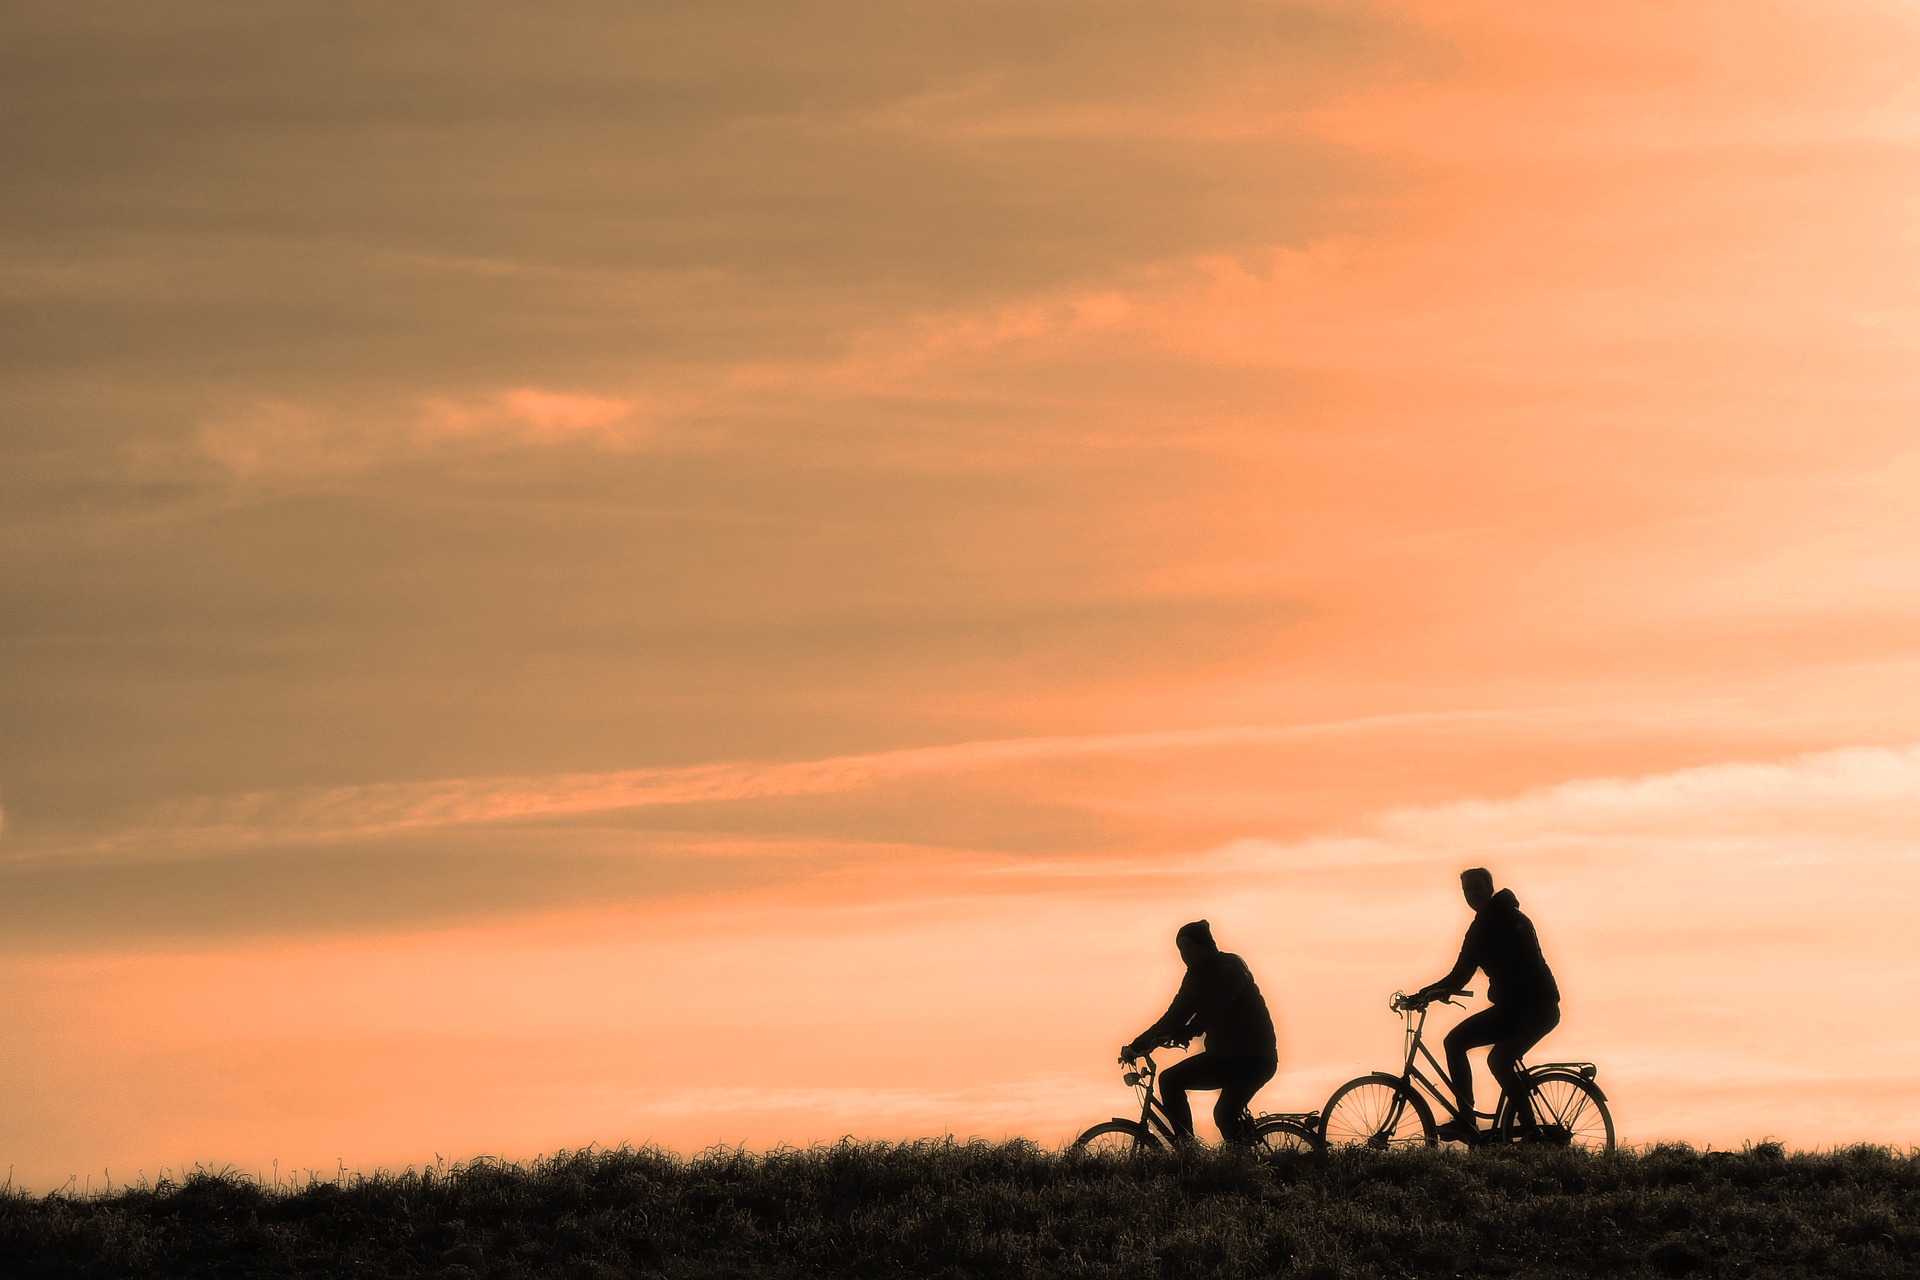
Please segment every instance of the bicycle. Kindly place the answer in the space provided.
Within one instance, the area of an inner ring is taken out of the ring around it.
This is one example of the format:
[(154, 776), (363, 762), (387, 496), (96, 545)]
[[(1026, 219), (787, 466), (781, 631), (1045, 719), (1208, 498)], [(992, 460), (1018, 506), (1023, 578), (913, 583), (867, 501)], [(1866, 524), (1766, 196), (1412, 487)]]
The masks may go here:
[[(1360, 1146), (1381, 1149), (1439, 1145), (1430, 1097), (1454, 1119), (1461, 1118), (1450, 1077), (1422, 1040), (1428, 1003), (1395, 991), (1388, 1004), (1405, 1022), (1405, 1058), (1399, 1075), (1379, 1071), (1347, 1082), (1334, 1092), (1322, 1112), (1321, 1137), (1328, 1146)], [(1609, 1153), (1615, 1149), (1615, 1127), (1591, 1062), (1549, 1062), (1530, 1067), (1518, 1063), (1517, 1070), (1526, 1087), (1526, 1097), (1517, 1102), (1503, 1089), (1495, 1113), (1475, 1112), (1476, 1119), (1493, 1121), (1491, 1131), (1482, 1131), (1481, 1144), (1500, 1145), (1533, 1143)], [(1471, 997), (1471, 990), (1443, 993), (1434, 998), (1451, 1005), (1455, 996)], [(1421, 1070), (1420, 1058), (1429, 1065), (1438, 1081)]]
[[(1137, 1152), (1169, 1148), (1179, 1143), (1172, 1124), (1154, 1089), (1158, 1067), (1150, 1050), (1136, 1059), (1122, 1059), (1124, 1083), (1135, 1089), (1142, 1102), (1138, 1121), (1120, 1117), (1090, 1127), (1076, 1138), (1071, 1149), (1098, 1152)], [(1317, 1112), (1254, 1114), (1248, 1109), (1241, 1114), (1242, 1131), (1251, 1135), (1250, 1148), (1261, 1154), (1289, 1151), (1315, 1152), (1322, 1149)], [(1156, 1047), (1185, 1047), (1186, 1042), (1172, 1041)]]

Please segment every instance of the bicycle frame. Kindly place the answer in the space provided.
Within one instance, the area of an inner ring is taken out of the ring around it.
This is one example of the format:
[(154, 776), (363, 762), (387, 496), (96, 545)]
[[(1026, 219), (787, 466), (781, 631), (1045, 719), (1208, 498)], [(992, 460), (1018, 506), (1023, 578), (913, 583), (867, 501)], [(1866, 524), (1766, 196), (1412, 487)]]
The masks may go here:
[[(1140, 1094), (1142, 1101), (1141, 1115), (1138, 1122), (1142, 1128), (1155, 1135), (1171, 1147), (1177, 1140), (1171, 1117), (1167, 1114), (1155, 1088), (1158, 1072), (1157, 1065), (1150, 1050), (1123, 1076), (1124, 1080)], [(1319, 1112), (1254, 1112), (1249, 1108), (1242, 1113), (1242, 1121), (1251, 1127), (1270, 1121), (1289, 1121), (1310, 1129), (1317, 1127)]]
[[(1453, 1119), (1460, 1119), (1462, 1114), (1455, 1101), (1454, 1084), (1444, 1067), (1425, 1044), (1422, 1036), (1429, 1006), (1421, 1005), (1417, 1009), (1402, 1005), (1399, 1010), (1405, 1022), (1405, 1052), (1401, 1080), (1410, 1087), (1416, 1084)], [(1515, 1061), (1516, 1077), (1529, 1085), (1527, 1096), (1531, 1095), (1533, 1079), (1537, 1073), (1560, 1072), (1579, 1075), (1590, 1081), (1595, 1081), (1596, 1071), (1594, 1064), (1586, 1062), (1548, 1062), (1530, 1066), (1522, 1061)], [(1506, 1106), (1522, 1103), (1526, 1098), (1516, 1100), (1502, 1087), (1495, 1112), (1474, 1111), (1478, 1119), (1497, 1122)], [(1418, 1061), (1423, 1057), (1438, 1079), (1438, 1083), (1423, 1072)]]
[[(1330, 1145), (1362, 1145), (1383, 1150), (1415, 1143), (1435, 1144), (1439, 1127), (1458, 1126), (1448, 1137), (1462, 1136), (1472, 1145), (1488, 1140), (1478, 1121), (1491, 1120), (1491, 1134), (1499, 1142), (1536, 1142), (1609, 1152), (1615, 1149), (1615, 1131), (1604, 1093), (1597, 1084), (1594, 1064), (1583, 1062), (1514, 1062), (1517, 1075), (1511, 1091), (1503, 1085), (1493, 1112), (1463, 1111), (1455, 1097), (1456, 1081), (1423, 1040), (1429, 1006), (1434, 998), (1450, 1004), (1453, 996), (1469, 996), (1473, 993), (1461, 990), (1422, 999), (1395, 992), (1388, 1006), (1404, 1020), (1404, 1050), (1398, 1074), (1379, 1070), (1347, 1082), (1335, 1090), (1320, 1118), (1320, 1137)], [(1403, 1130), (1404, 1120), (1417, 1118), (1419, 1131)], [(1436, 1126), (1435, 1112), (1450, 1118)]]
[(1177, 1140), (1171, 1117), (1167, 1114), (1157, 1095), (1155, 1087), (1158, 1068), (1151, 1051), (1147, 1051), (1122, 1078), (1139, 1093), (1143, 1101), (1139, 1123), (1143, 1129), (1155, 1134), (1171, 1147)]
[[(1424, 1043), (1423, 1034), (1428, 1008), (1423, 1004), (1417, 1008), (1403, 1007), (1399, 1010), (1405, 1022), (1405, 1050), (1401, 1080), (1410, 1087), (1417, 1085), (1453, 1119), (1462, 1119), (1462, 1113), (1456, 1104), (1454, 1084), (1443, 1065)], [(1418, 1061), (1422, 1058), (1431, 1067), (1437, 1082), (1422, 1070)], [(1476, 1111), (1475, 1116), (1492, 1121), (1496, 1114)]]

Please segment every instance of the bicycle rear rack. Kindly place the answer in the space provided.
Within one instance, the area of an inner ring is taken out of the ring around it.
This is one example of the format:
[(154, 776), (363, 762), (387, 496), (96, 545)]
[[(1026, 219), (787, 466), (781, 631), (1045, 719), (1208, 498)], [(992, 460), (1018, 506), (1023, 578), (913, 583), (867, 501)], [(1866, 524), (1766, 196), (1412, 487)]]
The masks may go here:
[(1527, 1066), (1526, 1071), (1531, 1074), (1552, 1071), (1569, 1072), (1593, 1081), (1597, 1073), (1596, 1065), (1589, 1062), (1544, 1062)]

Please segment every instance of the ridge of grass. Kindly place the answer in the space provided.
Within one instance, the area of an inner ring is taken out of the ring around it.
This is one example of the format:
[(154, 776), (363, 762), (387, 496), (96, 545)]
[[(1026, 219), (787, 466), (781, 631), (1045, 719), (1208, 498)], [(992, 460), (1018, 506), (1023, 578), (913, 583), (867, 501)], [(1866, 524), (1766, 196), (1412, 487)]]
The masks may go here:
[(1562, 1150), (1351, 1152), (1254, 1158), (1238, 1151), (1204, 1148), (1123, 1158), (1052, 1152), (1024, 1142), (929, 1140), (896, 1144), (848, 1142), (756, 1154), (720, 1148), (687, 1159), (651, 1148), (562, 1152), (521, 1166), (490, 1160), (275, 1189), (231, 1173), (207, 1172), (105, 1195), (0, 1193), (0, 1274), (12, 1277), (166, 1276), (583, 1277), (1026, 1276), (1075, 1278), (1473, 1276), (1920, 1276), (1920, 1155), (1870, 1145), (1796, 1154), (1768, 1142), (1729, 1154), (1670, 1144), (1603, 1157)]

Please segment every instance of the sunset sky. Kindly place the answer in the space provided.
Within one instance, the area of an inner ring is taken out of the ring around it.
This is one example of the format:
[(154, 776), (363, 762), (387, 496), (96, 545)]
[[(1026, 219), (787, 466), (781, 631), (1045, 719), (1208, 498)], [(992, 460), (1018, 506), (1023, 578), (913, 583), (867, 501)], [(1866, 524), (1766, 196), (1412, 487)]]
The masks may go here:
[(1252, 965), (1281, 1026), (1281, 1071), (1258, 1105), (1303, 1111), (1400, 1048), (1387, 996), (1444, 974), (1469, 920), (1456, 872), (1484, 863), (1533, 917), (1566, 996), (1566, 1019), (1534, 1056), (1597, 1061), (1625, 1142), (1920, 1143), (1920, 180), (1920, 10), (1895, 0), (1580, 4), (991, 0), (880, 4), (187, 3), (10, 6), (0, 77), (0, 1161), (28, 1188), (112, 1183), (202, 1163), (282, 1174), (648, 1141), (675, 1148), (951, 1133), (1055, 1142), (1133, 1105), (1112, 1062), (1178, 984), (1173, 929), (1200, 915)]

